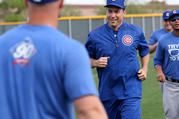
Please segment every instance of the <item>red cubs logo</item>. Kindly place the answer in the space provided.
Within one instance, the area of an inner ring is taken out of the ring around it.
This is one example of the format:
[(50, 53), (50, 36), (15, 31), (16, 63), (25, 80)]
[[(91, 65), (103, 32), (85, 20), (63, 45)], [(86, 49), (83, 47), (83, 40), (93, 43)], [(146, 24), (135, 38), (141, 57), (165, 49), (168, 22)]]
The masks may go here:
[(171, 14), (167, 13), (166, 16), (169, 16)]
[(122, 39), (123, 44), (127, 46), (130, 46), (133, 42), (133, 37), (130, 35), (124, 35)]
[(173, 12), (175, 15), (176, 11), (176, 10), (174, 10)]

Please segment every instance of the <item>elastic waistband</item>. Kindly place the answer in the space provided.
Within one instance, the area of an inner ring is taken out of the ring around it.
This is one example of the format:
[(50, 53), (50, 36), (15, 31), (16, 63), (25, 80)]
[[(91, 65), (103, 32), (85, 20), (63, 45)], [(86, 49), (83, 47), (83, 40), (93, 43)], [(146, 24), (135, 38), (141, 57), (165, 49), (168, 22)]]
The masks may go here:
[(169, 78), (166, 77), (166, 80), (172, 82), (179, 83), (179, 79), (175, 79)]

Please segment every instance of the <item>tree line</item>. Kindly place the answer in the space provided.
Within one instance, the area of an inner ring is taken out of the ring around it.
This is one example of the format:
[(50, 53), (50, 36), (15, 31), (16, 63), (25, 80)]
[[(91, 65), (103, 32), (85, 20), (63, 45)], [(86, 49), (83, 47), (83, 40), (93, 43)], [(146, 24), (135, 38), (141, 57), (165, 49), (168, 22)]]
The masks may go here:
[[(1, 22), (6, 21), (6, 22), (19, 21), (23, 21), (27, 19), (27, 10), (25, 9), (24, 0), (2, 0), (2, 2), (0, 4), (0, 20)], [(136, 1), (135, 3), (127, 1), (127, 6), (126, 8), (127, 14), (139, 14), (144, 13), (142, 14), (149, 13), (161, 13), (166, 10), (170, 10), (173, 9), (164, 2), (158, 2), (156, 1), (152, 3), (148, 3), (144, 5), (139, 4), (138, 5)], [(81, 12), (79, 7), (69, 6), (64, 6), (63, 12), (62, 13), (62, 17), (67, 16), (81, 16)], [(97, 15), (105, 15), (106, 9), (102, 6), (97, 8), (96, 7), (96, 11)]]

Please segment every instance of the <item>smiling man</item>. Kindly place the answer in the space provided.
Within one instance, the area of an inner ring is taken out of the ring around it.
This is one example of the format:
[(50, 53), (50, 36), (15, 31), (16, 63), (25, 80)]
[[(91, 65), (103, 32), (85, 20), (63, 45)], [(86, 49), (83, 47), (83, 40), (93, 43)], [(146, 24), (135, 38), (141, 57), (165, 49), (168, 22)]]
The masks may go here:
[(78, 119), (108, 119), (103, 106), (98, 97), (92, 74), (88, 55), (83, 45), (76, 41), (69, 38), (57, 30), (58, 26), (58, 16), (60, 16), (64, 0), (24, 0), (28, 13), (29, 19), (26, 24), (22, 24), (0, 36), (0, 95), (1, 93), (0, 102), (0, 119), (75, 119), (74, 110), (75, 109)]
[(157, 72), (157, 80), (161, 82), (165, 82), (163, 84), (163, 102), (166, 119), (178, 119), (179, 117), (179, 100), (178, 102), (179, 96), (179, 10), (173, 10), (170, 15), (169, 19), (170, 21), (170, 25), (172, 26), (173, 30), (173, 32), (171, 32), (162, 37), (159, 42), (157, 49), (156, 54), (154, 58), (154, 65)]
[[(124, 17), (126, 14), (124, 0), (107, 0), (106, 11), (107, 20), (108, 22), (90, 33), (88, 39), (86, 43), (86, 47), (90, 56), (90, 59), (92, 67), (96, 67), (97, 69), (99, 81), (99, 89), (100, 99), (101, 99), (110, 119), (140, 119), (141, 115), (141, 110), (140, 106), (142, 91), (142, 81), (146, 79), (149, 57), (149, 50), (147, 42), (141, 29), (133, 25), (123, 22)], [(141, 69), (137, 57), (137, 50), (141, 58), (142, 65)]]

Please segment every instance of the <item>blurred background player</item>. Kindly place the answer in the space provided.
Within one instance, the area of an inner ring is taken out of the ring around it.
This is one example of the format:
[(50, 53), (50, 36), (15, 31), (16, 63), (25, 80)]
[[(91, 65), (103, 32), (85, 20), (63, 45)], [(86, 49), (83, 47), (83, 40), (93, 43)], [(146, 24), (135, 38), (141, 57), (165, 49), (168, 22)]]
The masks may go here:
[[(106, 10), (107, 20), (108, 22), (90, 33), (87, 40), (86, 47), (90, 56), (91, 63), (92, 67), (97, 67), (98, 76), (99, 80), (99, 89), (100, 99), (101, 99), (110, 119), (141, 119), (141, 110), (140, 106), (142, 93), (142, 81), (146, 79), (149, 57), (149, 51), (148, 44), (141, 29), (133, 25), (122, 22), (126, 13), (125, 9), (124, 0), (107, 0)], [(140, 67), (137, 56), (137, 51), (138, 49), (142, 64), (141, 70)]]
[(154, 31), (151, 36), (149, 40), (149, 45), (150, 53), (153, 53), (156, 49), (158, 42), (161, 37), (167, 33), (172, 31), (172, 28), (169, 22), (169, 19), (170, 11), (165, 11), (163, 14), (163, 24), (164, 28)]
[[(150, 53), (156, 52), (155, 51), (158, 44), (159, 39), (161, 39), (161, 37), (170, 32), (172, 32), (172, 28), (169, 22), (169, 16), (171, 11), (165, 11), (163, 14), (163, 24), (164, 28), (154, 31), (151, 36), (149, 41), (149, 45)], [(160, 86), (162, 94), (163, 94), (163, 82), (160, 82)]]
[(178, 102), (179, 96), (179, 10), (172, 10), (169, 18), (170, 22), (171, 27), (172, 25), (173, 30), (174, 31), (165, 35), (159, 40), (159, 45), (158, 43), (156, 54), (154, 58), (154, 64), (157, 74), (157, 80), (161, 82), (164, 82), (163, 87), (163, 103), (166, 119), (178, 119), (179, 117), (179, 100)]
[(61, 11), (63, 4), (63, 0), (25, 0), (25, 5), (27, 6), (29, 15), (29, 20), (27, 24), (21, 25), (11, 30), (0, 37), (0, 92), (1, 96), (0, 101), (0, 119), (70, 119), (74, 119), (73, 104), (74, 105), (78, 119), (108, 119), (101, 103), (97, 96), (96, 88), (92, 76), (88, 55), (84, 47), (76, 41), (72, 40), (57, 30), (57, 19)]

